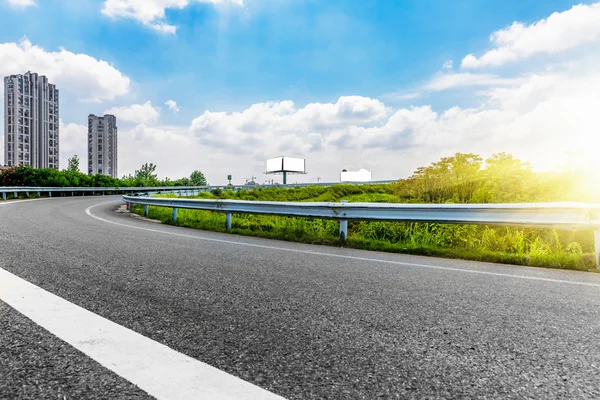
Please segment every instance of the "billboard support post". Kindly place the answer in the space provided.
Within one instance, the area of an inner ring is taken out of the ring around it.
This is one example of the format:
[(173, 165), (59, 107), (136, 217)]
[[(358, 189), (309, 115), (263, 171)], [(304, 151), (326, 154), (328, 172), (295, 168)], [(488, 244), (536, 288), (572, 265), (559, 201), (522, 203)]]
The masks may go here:
[(283, 178), (283, 184), (286, 185), (287, 183), (287, 174), (306, 174), (305, 159), (296, 158), (281, 156), (267, 160), (267, 168), (265, 174), (282, 174)]

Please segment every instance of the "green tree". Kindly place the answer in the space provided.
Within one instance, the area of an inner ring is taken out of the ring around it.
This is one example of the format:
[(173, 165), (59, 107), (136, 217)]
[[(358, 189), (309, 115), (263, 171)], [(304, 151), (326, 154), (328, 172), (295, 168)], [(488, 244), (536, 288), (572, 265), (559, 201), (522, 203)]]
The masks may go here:
[(200, 171), (199, 170), (195, 170), (190, 176), (190, 180), (192, 185), (197, 186), (207, 186), (208, 184), (204, 174)]
[(146, 163), (141, 166), (140, 170), (136, 170), (135, 177), (140, 179), (143, 180), (148, 180), (152, 181), (157, 179), (157, 174), (155, 174), (156, 166), (155, 164), (151, 163)]
[(453, 157), (445, 157), (425, 167), (419, 167), (410, 178), (398, 184), (397, 189), (401, 198), (429, 203), (442, 203), (447, 202), (462, 203), (469, 202), (481, 183), (482, 179), (480, 172), (482, 165), (482, 158), (475, 154), (456, 153)]
[[(187, 178), (181, 178), (176, 180), (172, 182), (174, 186), (190, 186), (192, 185), (190, 179), (186, 177)], [(169, 185), (164, 185), (167, 186)]]
[(535, 190), (535, 183), (532, 187), (532, 182), (534, 175), (530, 164), (515, 158), (512, 155), (504, 153), (497, 153), (485, 160), (485, 168), (482, 172), (485, 182), (478, 190), (474, 197), (474, 202), (497, 202), (501, 203), (512, 202), (532, 201), (536, 198), (541, 198)]
[(80, 160), (79, 159), (77, 155), (75, 154), (74, 156), (68, 159), (68, 165), (67, 170), (70, 171), (79, 171)]

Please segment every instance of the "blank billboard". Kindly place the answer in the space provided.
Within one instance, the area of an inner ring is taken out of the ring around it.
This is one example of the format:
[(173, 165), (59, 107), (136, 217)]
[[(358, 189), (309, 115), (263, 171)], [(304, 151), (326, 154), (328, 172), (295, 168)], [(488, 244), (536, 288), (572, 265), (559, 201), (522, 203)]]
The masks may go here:
[(283, 157), (283, 166), (284, 170), (288, 172), (292, 172), (305, 173), (305, 161), (306, 160), (302, 159), (287, 157)]
[(349, 171), (343, 170), (341, 173), (341, 182), (367, 182), (371, 181), (372, 177), (372, 172), (365, 169), (361, 169), (358, 171)]
[(303, 159), (288, 157), (275, 157), (277, 158), (267, 159), (267, 168), (266, 173), (283, 172), (301, 173), (305, 173), (305, 160)]
[(275, 172), (279, 172), (283, 171), (283, 157), (275, 157), (277, 158), (268, 159), (267, 162), (267, 168), (266, 172), (269, 173)]

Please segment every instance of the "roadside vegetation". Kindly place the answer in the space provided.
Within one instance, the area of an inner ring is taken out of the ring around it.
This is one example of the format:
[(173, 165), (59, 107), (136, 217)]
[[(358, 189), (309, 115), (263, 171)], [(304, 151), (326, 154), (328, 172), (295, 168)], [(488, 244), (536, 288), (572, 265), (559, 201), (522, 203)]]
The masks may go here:
[[(342, 244), (338, 239), (339, 222), (315, 219), (249, 215), (233, 215), (232, 233), (293, 241), (351, 247), (363, 249), (475, 260), (533, 266), (582, 270), (595, 270), (593, 232), (586, 230), (581, 232), (429, 223), (349, 222), (349, 240)], [(556, 173), (535, 173), (528, 164), (503, 153), (497, 154), (486, 160), (477, 155), (460, 153), (419, 169), (409, 178), (387, 185), (338, 185), (330, 187), (307, 187), (290, 189), (267, 187), (235, 192), (216, 190), (210, 193), (201, 193), (194, 198), (276, 201), (376, 202), (401, 203), (499, 203), (567, 201), (600, 202), (600, 192), (580, 170)], [(225, 218), (224, 214), (180, 209), (176, 225), (220, 232), (225, 232)], [(172, 225), (170, 208), (149, 207), (149, 217)], [(135, 212), (143, 215), (143, 207), (137, 206)]]
[[(68, 168), (64, 170), (46, 169), (36, 169), (29, 166), (16, 167), (0, 170), (0, 186), (53, 187), (113, 187), (117, 188), (130, 187), (184, 186), (204, 186), (208, 184), (203, 173), (199, 171), (193, 171), (189, 177), (172, 180), (168, 178), (159, 181), (156, 172), (156, 165), (151, 163), (143, 164), (135, 174), (116, 178), (104, 175), (88, 175), (79, 171), (79, 159), (75, 156), (68, 161)], [(8, 198), (12, 198), (13, 194), (8, 192)]]

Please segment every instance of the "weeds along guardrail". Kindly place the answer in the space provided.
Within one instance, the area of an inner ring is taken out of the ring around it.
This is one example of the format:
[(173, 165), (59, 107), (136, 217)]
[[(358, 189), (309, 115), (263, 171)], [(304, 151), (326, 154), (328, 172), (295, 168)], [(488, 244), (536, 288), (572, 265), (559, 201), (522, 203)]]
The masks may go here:
[(188, 196), (200, 192), (206, 192), (214, 190), (231, 190), (235, 191), (244, 190), (252, 190), (262, 188), (289, 188), (315, 186), (326, 187), (345, 184), (358, 184), (363, 185), (390, 184), (398, 181), (393, 180), (388, 180), (384, 181), (356, 182), (316, 183), (306, 183), (279, 185), (280, 184), (268, 185), (224, 185), (202, 186), (179, 186), (157, 187), (54, 187), (14, 186), (10, 187), (6, 186), (0, 186), (0, 191), (3, 200), (7, 200), (8, 195), (18, 198), (19, 194), (24, 194), (28, 198), (33, 192), (40, 198), (42, 194), (46, 194), (50, 197), (54, 195), (63, 196), (70, 194), (71, 196), (80, 195), (128, 194), (154, 192), (171, 192), (183, 196)]
[(311, 202), (277, 202), (226, 200), (213, 200), (158, 198), (142, 196), (122, 196), (130, 209), (133, 204), (144, 205), (144, 214), (148, 216), (149, 206), (173, 208), (172, 220), (176, 222), (178, 208), (226, 213), (226, 230), (231, 230), (232, 218), (233, 214), (253, 214), (330, 219), (340, 221), (339, 238), (346, 241), (348, 233), (348, 220), (407, 222), (429, 222), (449, 224), (465, 224), (571, 230), (594, 230), (596, 265), (600, 268), (600, 205), (576, 203), (487, 204), (397, 204), (375, 203), (350, 203), (343, 201), (339, 203)]

